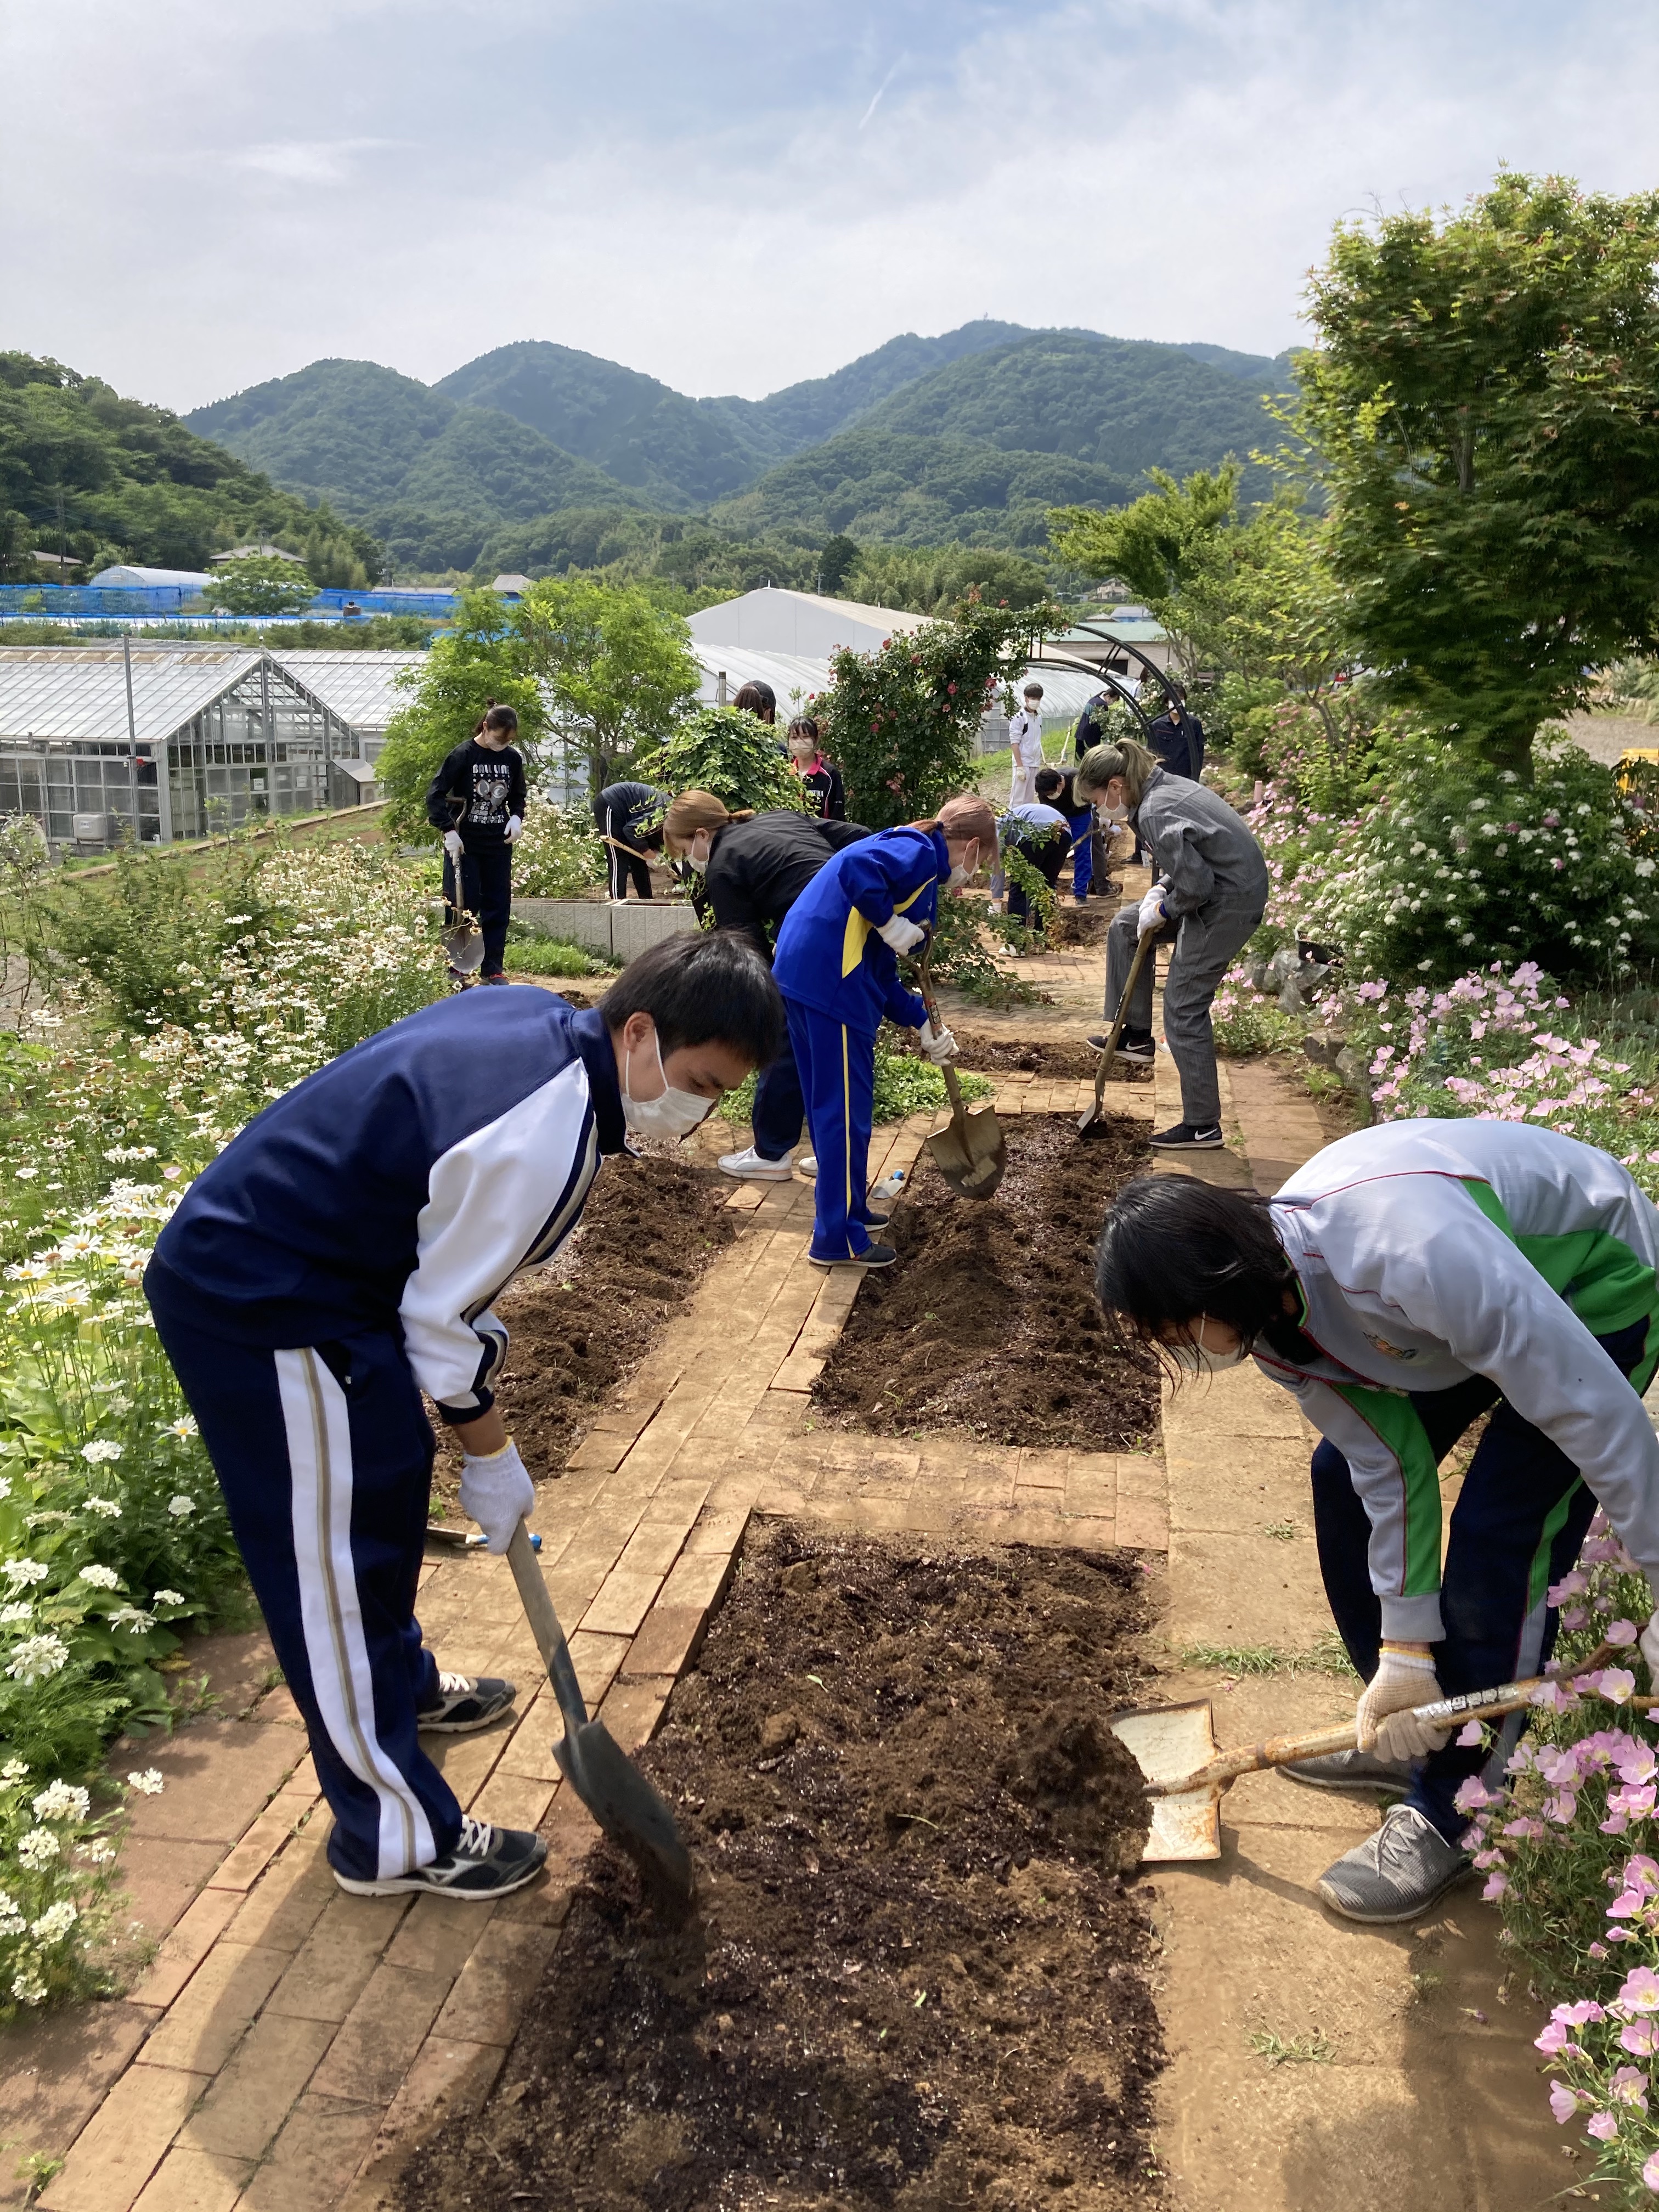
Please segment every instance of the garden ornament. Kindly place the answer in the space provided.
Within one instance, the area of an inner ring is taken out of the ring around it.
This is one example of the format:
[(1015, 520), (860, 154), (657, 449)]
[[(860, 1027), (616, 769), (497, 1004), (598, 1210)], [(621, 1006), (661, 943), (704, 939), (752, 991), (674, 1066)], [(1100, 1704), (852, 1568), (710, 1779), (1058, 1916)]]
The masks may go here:
[[(1141, 1768), (1151, 1807), (1151, 1828), (1142, 1856), (1144, 1863), (1215, 1859), (1220, 1857), (1219, 1799), (1240, 1775), (1358, 1747), (1358, 1729), (1355, 1721), (1296, 1735), (1273, 1736), (1248, 1747), (1221, 1753), (1214, 1741), (1212, 1705), (1205, 1699), (1168, 1707), (1122, 1711), (1108, 1717), (1108, 1723)], [(1525, 1708), (1552, 1678), (1539, 1676), (1431, 1702), (1415, 1709), (1413, 1717), (1425, 1730), (1449, 1730), (1468, 1722), (1496, 1718)], [(1617, 1647), (1606, 1644), (1561, 1680), (1577, 1682), (1621, 1658)]]
[[(986, 1103), (967, 1112), (955, 1068), (947, 1060), (939, 1063), (951, 1103), (951, 1127), (927, 1139), (927, 1147), (940, 1172), (957, 1194), (976, 1200), (992, 1198), (1003, 1179), (1006, 1166), (1006, 1139), (993, 1108)], [(927, 932), (915, 973), (930, 1029), (937, 1036), (945, 1029), (933, 992), (930, 979), (932, 933)]]
[(1127, 977), (1097, 1073), (1093, 1098), (1078, 1121), (1079, 1134), (1085, 1134), (1103, 1121), (1103, 1106), (1104, 1086), (1111, 1070), (1142, 966), (1156, 940), (1152, 933), (1139, 936)]
[(666, 1804), (654, 1787), (623, 1753), (601, 1720), (590, 1719), (565, 1638), (553, 1606), (529, 1532), (521, 1520), (507, 1546), (507, 1559), (564, 1720), (566, 1735), (552, 1747), (563, 1776), (600, 1827), (624, 1848), (635, 1862), (654, 1901), (674, 1914), (684, 1915), (694, 1898), (691, 1862)]

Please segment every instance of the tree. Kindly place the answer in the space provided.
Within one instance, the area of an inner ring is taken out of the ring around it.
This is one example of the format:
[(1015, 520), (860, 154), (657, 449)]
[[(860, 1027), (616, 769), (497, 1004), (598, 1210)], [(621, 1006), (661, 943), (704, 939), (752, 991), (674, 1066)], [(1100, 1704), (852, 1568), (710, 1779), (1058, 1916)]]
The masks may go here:
[(1583, 193), (1572, 181), (1506, 173), (1457, 215), (1404, 214), (1340, 227), (1309, 295), (1321, 346), (1298, 357), (1299, 428), (1318, 454), (1333, 508), (1329, 547), (1352, 635), (1387, 693), (1495, 764), (1527, 775), (1537, 727), (1583, 701), (1591, 668), (1659, 641), (1659, 191), (1619, 198)]
[(434, 841), (440, 834), (427, 823), (424, 807), (426, 787), (448, 753), (471, 736), (489, 703), (513, 706), (520, 718), (520, 746), (532, 755), (547, 727), (547, 709), (541, 686), (528, 670), (523, 643), (504, 626), (502, 602), (490, 591), (464, 593), (453, 628), (432, 646), (419, 670), (398, 680), (414, 693), (410, 704), (393, 719), (376, 766), (376, 782), (391, 800), (385, 820), (392, 835), (403, 841)]
[(817, 590), (833, 595), (839, 592), (848, 574), (860, 561), (860, 548), (851, 538), (841, 532), (828, 538), (818, 556), (817, 575)]
[(1090, 578), (1119, 578), (1140, 596), (1170, 635), (1178, 666), (1189, 684), (1200, 665), (1214, 665), (1218, 657), (1215, 628), (1222, 618), (1240, 524), (1238, 507), (1239, 465), (1229, 459), (1212, 471), (1195, 471), (1182, 481), (1160, 468), (1146, 471), (1157, 489), (1124, 507), (1106, 510), (1073, 506), (1050, 511), (1050, 537), (1055, 558)]
[(509, 617), (498, 599), (526, 673), (540, 678), (549, 690), (556, 726), (568, 748), (584, 757), (595, 794), (644, 747), (662, 742), (699, 688), (701, 675), (684, 621), (659, 606), (638, 587), (611, 588), (580, 577), (548, 578), (532, 585)]
[(843, 647), (832, 657), (833, 688), (813, 706), (829, 754), (838, 762), (848, 784), (849, 815), (875, 830), (930, 814), (950, 795), (973, 785), (974, 736), (998, 680), (1012, 678), (1036, 635), (1061, 630), (1066, 620), (1061, 609), (1048, 605), (1021, 610), (990, 605), (970, 595), (949, 619), (930, 622), (915, 633), (896, 635), (874, 653), (860, 655)]
[(869, 604), (930, 615), (945, 612), (975, 587), (982, 599), (1018, 608), (1034, 605), (1049, 598), (1049, 586), (1041, 568), (1022, 556), (988, 548), (950, 547), (934, 549), (884, 546), (864, 549), (845, 579), (849, 596)]
[(228, 562), (216, 572), (204, 596), (214, 605), (240, 616), (267, 616), (302, 612), (315, 596), (316, 586), (304, 564), (282, 555), (246, 555)]

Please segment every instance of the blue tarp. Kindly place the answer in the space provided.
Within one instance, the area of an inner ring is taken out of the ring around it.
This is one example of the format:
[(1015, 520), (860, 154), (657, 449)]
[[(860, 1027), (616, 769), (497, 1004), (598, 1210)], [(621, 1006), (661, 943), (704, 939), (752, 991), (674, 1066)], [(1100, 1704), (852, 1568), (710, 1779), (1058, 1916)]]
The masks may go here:
[[(201, 609), (199, 597), (178, 586), (75, 586), (47, 585), (0, 585), (0, 615), (40, 617), (81, 617), (109, 619), (164, 619)], [(349, 603), (365, 617), (384, 614), (410, 614), (442, 619), (454, 614), (459, 594), (442, 589), (401, 590), (394, 587), (351, 592), (331, 589), (319, 591), (307, 612), (319, 617), (340, 616)]]

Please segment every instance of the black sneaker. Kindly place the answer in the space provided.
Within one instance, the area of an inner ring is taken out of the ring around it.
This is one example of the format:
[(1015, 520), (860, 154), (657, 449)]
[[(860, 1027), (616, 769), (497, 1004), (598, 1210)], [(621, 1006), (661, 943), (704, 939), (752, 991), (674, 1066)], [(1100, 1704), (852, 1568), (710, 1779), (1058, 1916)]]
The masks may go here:
[(1223, 1148), (1224, 1140), (1219, 1123), (1199, 1127), (1183, 1121), (1151, 1137), (1150, 1143), (1155, 1148), (1170, 1150), (1208, 1150)]
[(856, 1218), (866, 1229), (872, 1231), (885, 1227), (890, 1224), (891, 1214), (872, 1210), (862, 1212)]
[(1377, 1832), (1333, 1864), (1316, 1885), (1324, 1904), (1344, 1917), (1365, 1925), (1386, 1925), (1415, 1919), (1468, 1872), (1471, 1863), (1465, 1852), (1444, 1839), (1424, 1814), (1410, 1805), (1398, 1804), (1389, 1809)]
[(895, 1249), (878, 1242), (872, 1242), (865, 1251), (855, 1255), (834, 1258), (822, 1258), (808, 1253), (811, 1264), (822, 1269), (878, 1269), (894, 1264), (897, 1257)]
[(535, 1832), (500, 1828), (464, 1814), (460, 1836), (454, 1849), (430, 1863), (396, 1876), (366, 1880), (349, 1877), (333, 1869), (336, 1882), (349, 1893), (367, 1896), (426, 1892), (461, 1901), (490, 1901), (529, 1883), (540, 1872), (548, 1851), (546, 1843)]
[(1286, 1764), (1277, 1770), (1287, 1778), (1305, 1785), (1328, 1790), (1375, 1792), (1380, 1790), (1408, 1790), (1415, 1777), (1416, 1763), (1385, 1759), (1374, 1752), (1362, 1752), (1356, 1748)]
[(417, 1709), (417, 1725), (422, 1731), (452, 1733), (467, 1732), (489, 1725), (510, 1707), (516, 1694), (516, 1685), (501, 1678), (469, 1678), (457, 1674), (440, 1672), (438, 1678), (440, 1695), (434, 1704)]
[[(1116, 1050), (1117, 1057), (1144, 1065), (1152, 1065), (1155, 1059), (1157, 1048), (1152, 1031), (1133, 1031), (1126, 1028), (1120, 1039)], [(1088, 1033), (1085, 1042), (1090, 1047), (1098, 1052), (1105, 1052), (1109, 1042), (1109, 1029)]]

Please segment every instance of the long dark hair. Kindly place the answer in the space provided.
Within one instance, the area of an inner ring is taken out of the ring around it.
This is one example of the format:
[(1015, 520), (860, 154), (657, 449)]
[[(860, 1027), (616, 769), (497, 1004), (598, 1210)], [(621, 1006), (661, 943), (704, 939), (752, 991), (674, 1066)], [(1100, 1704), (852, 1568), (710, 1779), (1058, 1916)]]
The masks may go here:
[(1106, 1218), (1097, 1250), (1096, 1290), (1103, 1307), (1137, 1340), (1156, 1346), (1164, 1344), (1167, 1332), (1183, 1339), (1198, 1316), (1209, 1316), (1234, 1328), (1248, 1347), (1284, 1316), (1283, 1294), (1294, 1275), (1268, 1213), (1268, 1200), (1259, 1193), (1218, 1187), (1190, 1176), (1170, 1175), (1139, 1178), (1124, 1187)]
[(772, 687), (763, 681), (755, 680), (744, 684), (738, 692), (732, 702), (735, 708), (750, 712), (769, 723), (775, 722), (776, 704), (775, 694)]
[(489, 702), (475, 729), (475, 736), (481, 734), (487, 729), (504, 732), (510, 736), (516, 735), (519, 728), (519, 718), (515, 709), (509, 706), (497, 704), (492, 701)]

